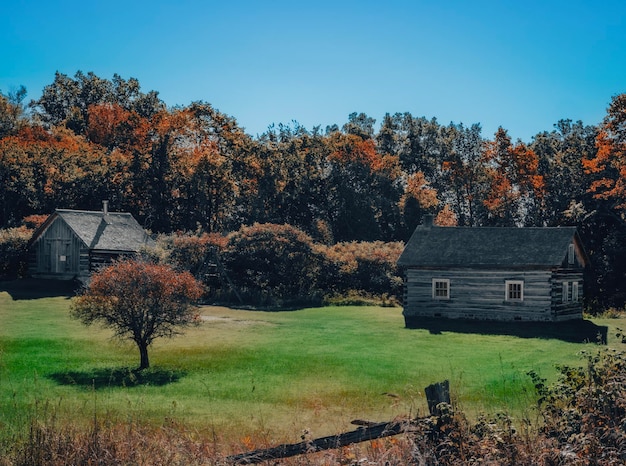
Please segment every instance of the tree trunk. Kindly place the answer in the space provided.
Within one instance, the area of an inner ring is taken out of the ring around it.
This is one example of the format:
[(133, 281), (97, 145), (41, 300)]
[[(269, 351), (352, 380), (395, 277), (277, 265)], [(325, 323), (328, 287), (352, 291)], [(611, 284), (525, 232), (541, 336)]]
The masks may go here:
[(140, 363), (139, 370), (143, 370), (149, 368), (148, 345), (144, 343), (137, 343), (140, 353)]

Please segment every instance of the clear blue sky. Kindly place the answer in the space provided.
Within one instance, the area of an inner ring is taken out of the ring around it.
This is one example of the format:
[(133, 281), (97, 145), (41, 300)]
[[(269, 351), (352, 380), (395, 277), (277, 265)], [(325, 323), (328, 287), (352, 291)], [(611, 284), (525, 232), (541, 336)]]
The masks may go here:
[(440, 123), (482, 124), (484, 136), (491, 137), (499, 125), (508, 130), (512, 138), (530, 142), (532, 136), (564, 118), (596, 124), (602, 120), (612, 96), (626, 91), (626, 1), (560, 1), (485, 1), (406, 1), (400, 0), (370, 1), (257, 1), (229, 0), (211, 1), (117, 0), (95, 1), (14, 0), (3, 4), (0, 16), (0, 89), (4, 94), (24, 84), (31, 100), (39, 97), (45, 85), (52, 83), (56, 70), (72, 76), (79, 70), (110, 79), (115, 72), (124, 78), (137, 77), (144, 91), (155, 90), (168, 105), (186, 105), (199, 99), (234, 117), (252, 135), (261, 134), (271, 123), (289, 123), (294, 119), (309, 129), (316, 125), (345, 124), (351, 112), (363, 112), (377, 120), (377, 130), (385, 113), (409, 112), (415, 116), (436, 117)]

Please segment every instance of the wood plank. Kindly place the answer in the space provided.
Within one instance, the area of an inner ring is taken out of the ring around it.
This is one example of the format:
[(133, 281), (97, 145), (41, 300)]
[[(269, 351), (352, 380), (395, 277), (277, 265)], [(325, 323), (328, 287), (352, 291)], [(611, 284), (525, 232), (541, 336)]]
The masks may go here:
[(235, 464), (255, 464), (271, 460), (291, 457), (307, 453), (312, 453), (325, 450), (339, 448), (348, 445), (361, 442), (394, 435), (404, 432), (411, 423), (406, 422), (387, 422), (383, 423), (378, 423), (371, 426), (340, 434), (321, 438), (310, 441), (305, 441), (294, 444), (286, 444), (271, 448), (230, 456), (227, 460)]

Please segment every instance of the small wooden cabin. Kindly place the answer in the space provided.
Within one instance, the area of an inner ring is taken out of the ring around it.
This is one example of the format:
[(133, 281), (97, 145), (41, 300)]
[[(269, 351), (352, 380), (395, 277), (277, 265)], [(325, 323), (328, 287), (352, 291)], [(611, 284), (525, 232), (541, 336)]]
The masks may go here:
[(131, 255), (137, 253), (142, 247), (154, 244), (151, 238), (130, 213), (109, 212), (105, 200), (102, 211), (86, 211), (58, 209), (34, 232), (30, 245), (30, 254), (29, 273), (35, 278), (69, 280), (73, 279), (86, 280), (95, 269), (123, 255)]
[(418, 226), (397, 262), (404, 271), (404, 314), (406, 327), (415, 327), (421, 317), (433, 317), (517, 321), (562, 321), (582, 318), (583, 270), (588, 260), (575, 227), (542, 228), (466, 227), (439, 227), (428, 224)]

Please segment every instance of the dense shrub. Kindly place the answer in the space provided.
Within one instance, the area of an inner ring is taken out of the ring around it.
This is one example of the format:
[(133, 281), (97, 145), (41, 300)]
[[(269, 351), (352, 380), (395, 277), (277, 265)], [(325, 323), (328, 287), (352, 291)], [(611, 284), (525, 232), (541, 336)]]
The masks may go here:
[(559, 366), (559, 382), (552, 386), (547, 386), (544, 380), (535, 373), (531, 372), (539, 398), (539, 406), (543, 418), (542, 435), (554, 441), (548, 456), (571, 459), (567, 464), (594, 465), (624, 464), (626, 460), (626, 353), (612, 349), (606, 348), (596, 352), (585, 353), (586, 367)]
[(325, 293), (323, 300), (323, 304), (333, 306), (371, 306), (392, 307), (397, 306), (399, 302), (397, 297), (386, 293), (380, 294), (375, 294), (367, 292), (363, 290), (348, 290), (343, 292)]
[(244, 227), (228, 236), (228, 242), (222, 254), (223, 263), (229, 275), (242, 294), (256, 300), (261, 300), (261, 304), (284, 304), (288, 302), (311, 300), (315, 299), (318, 289), (318, 284), (323, 258), (315, 246), (310, 236), (290, 225), (258, 224)]
[(530, 442), (527, 433), (519, 433), (514, 429), (512, 419), (502, 412), (489, 417), (482, 416), (475, 422), (469, 421), (462, 412), (453, 410), (451, 405), (440, 406), (443, 411), (441, 415), (423, 418), (414, 421), (411, 426), (413, 445), (411, 449), (412, 460), (409, 464), (424, 465), (456, 465), (460, 466), (481, 464), (488, 465), (507, 465), (514, 466), (548, 464), (537, 460), (540, 452), (539, 445)]
[(156, 241), (156, 246), (142, 252), (145, 257), (150, 259), (154, 262), (163, 263), (169, 265), (175, 269), (181, 271), (188, 271), (194, 275), (199, 272), (207, 258), (213, 260), (211, 256), (216, 251), (221, 249), (226, 245), (227, 239), (219, 234), (207, 234), (175, 233), (173, 234), (165, 234), (159, 235)]
[(402, 290), (402, 280), (396, 262), (403, 249), (404, 244), (400, 242), (387, 243), (379, 241), (372, 242), (344, 242), (329, 246), (320, 246), (320, 250), (324, 253), (326, 260), (323, 276), (323, 284), (325, 289), (333, 295), (341, 296), (358, 292), (364, 296), (371, 295), (392, 297), (399, 301)]
[[(256, 305), (297, 304), (357, 304), (394, 305), (399, 302), (402, 289), (402, 281), (396, 262), (404, 246), (402, 242), (344, 242), (329, 246), (314, 242), (310, 236), (290, 225), (256, 224), (245, 226), (225, 237), (218, 234), (200, 234), (180, 233), (158, 236), (156, 246), (143, 251), (143, 256), (153, 262), (168, 264), (176, 269), (189, 271), (207, 284), (213, 299), (224, 300), (243, 299), (246, 303)], [(207, 276), (199, 276), (206, 271), (206, 262), (215, 262), (215, 253), (221, 259), (227, 275), (211, 279)]]
[(28, 244), (33, 232), (33, 231), (25, 227), (3, 229), (0, 231), (0, 278), (14, 278), (26, 275), (28, 264)]
[(539, 425), (534, 427), (528, 419), (514, 420), (504, 412), (489, 417), (479, 416), (478, 421), (471, 422), (459, 411), (453, 411), (451, 406), (442, 406), (442, 416), (418, 419), (410, 427), (413, 434), (412, 464), (466, 465), (471, 464), (524, 465), (543, 465), (606, 466), (626, 463), (626, 353), (612, 349), (605, 348), (584, 354), (585, 366), (580, 367), (560, 366), (558, 381), (550, 386), (535, 372), (528, 372), (535, 385), (538, 398)]

